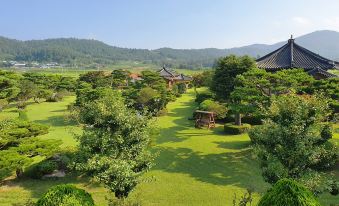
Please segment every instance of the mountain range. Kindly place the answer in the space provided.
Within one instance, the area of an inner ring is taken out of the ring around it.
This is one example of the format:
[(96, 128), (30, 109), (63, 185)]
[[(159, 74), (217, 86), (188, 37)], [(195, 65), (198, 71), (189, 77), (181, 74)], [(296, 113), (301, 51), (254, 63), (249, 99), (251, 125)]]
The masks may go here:
[[(30, 62), (34, 61), (39, 62), (56, 62), (71, 65), (87, 65), (91, 64), (104, 65), (114, 64), (121, 61), (136, 61), (140, 62), (160, 65), (165, 64), (180, 68), (187, 68), (208, 67), (212, 66), (215, 60), (220, 57), (232, 54), (241, 55), (249, 55), (255, 58), (266, 54), (278, 48), (287, 42), (288, 37), (285, 41), (270, 45), (264, 44), (254, 44), (241, 47), (225, 49), (208, 48), (202, 49), (182, 49), (162, 48), (153, 50), (143, 49), (136, 49), (122, 48), (108, 45), (102, 42), (95, 40), (68, 38), (63, 38), (40, 40), (35, 40), (23, 41), (0, 37), (0, 61), (9, 60)], [(294, 42), (316, 53), (333, 60), (339, 60), (339, 32), (327, 30), (320, 30), (296, 38)]]

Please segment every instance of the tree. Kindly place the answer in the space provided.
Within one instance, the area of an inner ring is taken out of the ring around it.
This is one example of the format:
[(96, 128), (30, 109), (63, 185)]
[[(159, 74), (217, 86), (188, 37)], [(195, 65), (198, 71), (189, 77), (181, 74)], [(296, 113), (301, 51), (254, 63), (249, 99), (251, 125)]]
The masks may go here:
[(216, 118), (221, 119), (226, 117), (226, 114), (228, 110), (226, 106), (227, 105), (224, 105), (209, 99), (207, 99), (200, 103), (199, 108), (201, 110), (207, 111), (214, 112), (216, 116)]
[(288, 94), (273, 97), (271, 105), (265, 112), (266, 119), (263, 125), (254, 127), (249, 133), (250, 138), (256, 150), (259, 159), (261, 163), (263, 177), (267, 182), (274, 183), (280, 179), (285, 178), (290, 178), (299, 179), (311, 173), (315, 173), (331, 167), (335, 164), (337, 156), (336, 146), (328, 140), (332, 138), (331, 126), (325, 122), (328, 115), (328, 105), (325, 98), (321, 97), (305, 96), (300, 96), (293, 94)]
[(37, 136), (48, 133), (48, 127), (42, 125), (16, 120), (4, 120), (0, 122), (0, 180), (10, 175), (14, 171), (16, 171), (17, 176), (20, 177), (22, 173), (24, 167), (29, 165), (33, 160), (32, 158), (39, 155), (42, 156), (49, 156), (58, 150), (58, 146), (62, 143), (60, 141), (49, 139), (51, 140), (40, 140)]
[(193, 86), (198, 88), (201, 87), (210, 87), (212, 83), (212, 80), (214, 75), (214, 71), (204, 71), (204, 72), (196, 74), (193, 75), (193, 80), (192, 82)]
[(235, 80), (236, 76), (256, 67), (256, 64), (254, 60), (248, 56), (238, 57), (234, 55), (231, 55), (226, 57), (218, 59), (214, 67), (215, 71), (212, 81), (211, 86), (211, 90), (216, 93), (216, 98), (223, 101), (227, 101), (229, 97), (235, 86)]
[(37, 94), (38, 89), (37, 84), (36, 86), (33, 82), (23, 79), (25, 80), (20, 81), (20, 86), (19, 84), (20, 91), (17, 97), (17, 102), (18, 100), (17, 107), (21, 109), (22, 109), (26, 107), (26, 104), (28, 100), (36, 96)]
[(130, 72), (125, 70), (117, 69), (119, 70), (113, 70), (111, 74), (111, 86), (113, 87), (126, 86), (128, 85), (129, 77)]
[(92, 85), (93, 88), (102, 87), (107, 87), (111, 86), (110, 76), (105, 73), (105, 71), (90, 71), (90, 72), (80, 75), (79, 80), (80, 81), (86, 82)]
[(78, 169), (86, 172), (105, 185), (110, 191), (115, 192), (115, 196), (119, 198), (127, 197), (131, 190), (137, 185), (140, 175), (144, 173), (151, 166), (152, 156), (148, 150), (150, 146), (150, 138), (152, 134), (152, 122), (148, 120), (150, 118), (141, 115), (126, 107), (119, 91), (109, 90), (107, 94), (103, 96), (99, 96), (98, 99), (87, 102), (79, 107), (79, 120), (85, 125), (83, 134), (78, 138), (79, 142), (79, 158), (77, 165)]
[(266, 193), (260, 200), (258, 206), (286, 206), (288, 205), (293, 206), (320, 206), (320, 203), (318, 201), (310, 191), (302, 185), (297, 182), (290, 179), (283, 179), (279, 181), (268, 191)]
[(293, 92), (302, 93), (303, 90), (311, 85), (314, 80), (311, 76), (306, 73), (301, 69), (291, 69), (279, 71), (275, 73), (266, 72), (265, 70), (261, 69), (254, 68), (242, 74), (237, 76), (235, 82), (235, 87), (233, 91), (230, 96), (230, 107), (234, 114), (238, 114), (236, 120), (236, 125), (241, 125), (241, 114), (249, 114), (257, 112), (260, 106), (268, 107), (270, 104), (270, 99), (272, 95), (278, 95), (285, 94)]
[(19, 82), (22, 77), (19, 75), (13, 72), (9, 72), (0, 70), (0, 111), (19, 94), (20, 90), (19, 86)]

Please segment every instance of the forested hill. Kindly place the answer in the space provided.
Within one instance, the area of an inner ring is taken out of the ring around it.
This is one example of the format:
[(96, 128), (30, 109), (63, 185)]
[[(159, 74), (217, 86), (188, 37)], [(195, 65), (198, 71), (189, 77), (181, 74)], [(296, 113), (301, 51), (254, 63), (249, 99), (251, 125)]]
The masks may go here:
[[(180, 49), (162, 48), (154, 50), (121, 48), (108, 45), (102, 42), (95, 40), (90, 40), (70, 38), (65, 38), (41, 40), (21, 41), (0, 37), (0, 60), (32, 61), (45, 62), (56, 62), (66, 64), (73, 64), (84, 65), (93, 63), (102, 64), (111, 64), (120, 61), (138, 61), (148, 63), (154, 63), (159, 65), (166, 64), (178, 67), (184, 67), (188, 68), (192, 67), (211, 66), (216, 58), (230, 54), (243, 55), (247, 54), (254, 57), (262, 56), (286, 43), (286, 41), (277, 43), (273, 45), (257, 44), (242, 47), (227, 49), (216, 49), (212, 48), (202, 49)], [(297, 43), (319, 54), (331, 59), (339, 60), (339, 32), (331, 31), (318, 31), (296, 38)]]

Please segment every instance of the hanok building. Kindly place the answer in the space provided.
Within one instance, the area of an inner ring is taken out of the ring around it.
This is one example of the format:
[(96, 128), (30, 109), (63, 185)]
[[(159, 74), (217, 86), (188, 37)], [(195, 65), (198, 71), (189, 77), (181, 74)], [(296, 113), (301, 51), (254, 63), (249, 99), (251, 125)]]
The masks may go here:
[(168, 88), (172, 88), (173, 86), (174, 85), (180, 83), (184, 83), (188, 88), (188, 84), (192, 81), (192, 78), (188, 76), (181, 74), (177, 74), (176, 72), (169, 69), (164, 66), (161, 70), (158, 71), (160, 75), (160, 76), (164, 78), (167, 84)]
[(287, 44), (276, 50), (256, 60), (258, 68), (265, 69), (266, 71), (273, 72), (278, 71), (284, 69), (299, 68), (303, 69), (311, 75), (316, 79), (322, 79), (326, 78), (337, 77), (337, 76), (328, 72), (328, 70), (333, 69), (339, 69), (339, 63), (328, 59), (323, 57), (308, 50), (295, 43), (293, 38), (291, 35), (291, 39), (289, 39)]

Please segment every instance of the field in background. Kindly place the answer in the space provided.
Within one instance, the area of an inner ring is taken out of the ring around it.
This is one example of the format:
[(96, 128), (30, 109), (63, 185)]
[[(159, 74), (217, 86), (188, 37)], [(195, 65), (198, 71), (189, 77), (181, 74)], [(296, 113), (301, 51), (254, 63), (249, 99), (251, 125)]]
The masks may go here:
[[(121, 62), (113, 65), (100, 68), (72, 68), (68, 67), (52, 68), (43, 69), (39, 68), (0, 68), (1, 69), (5, 70), (9, 70), (21, 73), (26, 72), (37, 72), (45, 74), (59, 74), (64, 76), (68, 76), (77, 77), (81, 74), (88, 73), (86, 72), (93, 71), (110, 71), (114, 70), (119, 69), (127, 70), (133, 73), (140, 73), (141, 71), (148, 70), (152, 70), (156, 71), (161, 69), (161, 66), (159, 66), (152, 64), (146, 64), (138, 62)], [(212, 69), (210, 68), (206, 68), (193, 70), (187, 69), (178, 69), (172, 68), (175, 70), (179, 73), (182, 73), (186, 75), (192, 75), (201, 72), (205, 70)]]

